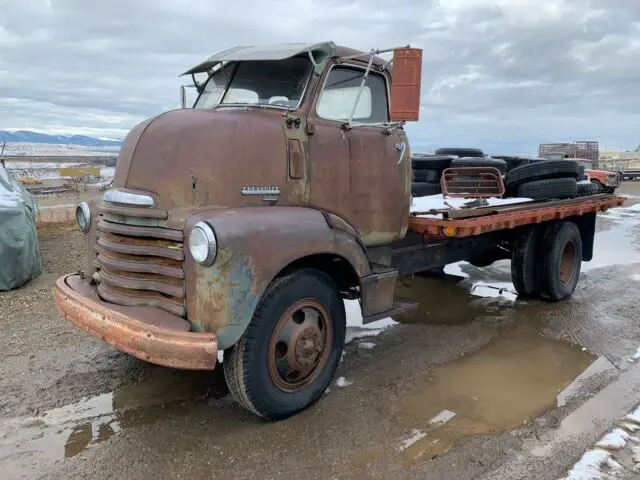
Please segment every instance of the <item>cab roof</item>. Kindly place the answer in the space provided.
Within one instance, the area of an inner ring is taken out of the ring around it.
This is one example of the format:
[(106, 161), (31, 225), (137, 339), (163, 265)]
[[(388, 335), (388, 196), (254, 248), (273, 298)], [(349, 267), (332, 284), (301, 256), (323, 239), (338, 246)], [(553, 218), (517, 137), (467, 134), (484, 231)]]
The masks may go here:
[[(226, 61), (273, 61), (282, 60), (306, 53), (312, 52), (316, 64), (323, 66), (329, 58), (358, 55), (367, 56), (368, 53), (342, 46), (338, 46), (332, 41), (315, 43), (288, 43), (259, 46), (236, 46), (217, 53), (199, 64), (184, 72), (181, 76), (191, 74), (207, 72), (217, 64)], [(387, 62), (378, 57), (374, 57), (374, 64), (381, 65)]]

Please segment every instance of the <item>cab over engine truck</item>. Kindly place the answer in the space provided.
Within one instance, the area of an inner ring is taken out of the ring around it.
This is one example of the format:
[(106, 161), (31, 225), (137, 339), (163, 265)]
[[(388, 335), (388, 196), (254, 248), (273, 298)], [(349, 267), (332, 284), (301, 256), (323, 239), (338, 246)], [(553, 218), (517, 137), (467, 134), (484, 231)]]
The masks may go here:
[[(139, 359), (173, 368), (210, 370), (223, 368), (232, 395), (244, 408), (271, 421), (288, 417), (318, 401), (334, 376), (344, 347), (346, 324), (344, 299), (358, 299), (365, 323), (409, 310), (416, 305), (394, 298), (396, 279), (486, 254), (491, 259), (512, 258), (514, 284), (521, 294), (561, 301), (572, 294), (578, 280), (581, 261), (591, 260), (596, 212), (622, 203), (622, 199), (611, 195), (465, 210), (442, 214), (441, 219), (410, 214), (412, 176), (410, 147), (403, 125), (418, 120), (422, 50), (408, 47), (392, 49), (392, 62), (379, 58), (380, 50), (367, 53), (325, 42), (316, 44), (288, 44), (262, 48), (236, 47), (217, 54), (189, 70), (199, 93), (192, 108), (175, 109), (145, 121), (131, 129), (121, 148), (111, 190), (77, 207), (77, 221), (88, 242), (87, 271), (58, 278), (54, 295), (61, 315), (91, 335)], [(206, 83), (195, 83), (195, 74), (206, 74)], [(225, 351), (222, 367), (216, 359), (219, 350)]]

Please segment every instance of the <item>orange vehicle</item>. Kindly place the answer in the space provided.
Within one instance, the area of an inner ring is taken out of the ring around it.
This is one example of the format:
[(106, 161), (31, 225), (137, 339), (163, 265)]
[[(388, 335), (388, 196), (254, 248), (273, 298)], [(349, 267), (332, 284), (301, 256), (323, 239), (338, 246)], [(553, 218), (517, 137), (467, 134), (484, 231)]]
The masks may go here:
[(619, 187), (621, 178), (617, 172), (611, 172), (594, 168), (593, 161), (589, 159), (570, 157), (569, 155), (561, 153), (547, 153), (539, 155), (541, 158), (550, 159), (570, 159), (576, 162), (584, 168), (584, 172), (587, 177), (587, 180), (591, 181), (595, 186), (595, 192), (614, 193), (617, 187)]
[[(538, 172), (526, 165), (502, 175), (487, 163), (495, 160), (412, 155), (404, 123), (419, 119), (422, 50), (408, 47), (363, 52), (326, 42), (226, 49), (188, 70), (199, 95), (192, 107), (167, 111), (134, 127), (123, 142), (111, 189), (77, 207), (77, 221), (86, 238), (88, 258), (83, 274), (67, 273), (56, 281), (55, 300), (61, 315), (91, 335), (141, 360), (176, 368), (208, 370), (223, 368), (232, 396), (247, 410), (273, 421), (296, 414), (321, 398), (335, 374), (345, 345), (346, 323), (345, 298), (359, 301), (364, 323), (399, 314), (417, 306), (395, 296), (396, 279), (464, 260), (489, 263), (502, 258), (512, 259), (512, 279), (519, 294), (557, 301), (571, 297), (577, 285), (582, 262), (592, 260), (596, 213), (621, 204), (624, 199), (608, 194), (576, 197), (578, 173), (575, 163), (562, 161)], [(494, 200), (475, 195), (478, 207), (412, 209), (412, 182), (420, 162), (424, 178), (440, 178), (446, 195), (453, 196), (457, 180), (471, 178), (473, 185), (488, 182), (498, 196), (508, 187), (520, 195), (545, 191), (545, 199), (536, 201), (521, 197), (518, 205), (491, 206)], [(379, 57), (384, 52), (393, 53), (392, 61)], [(225, 351), (221, 366), (218, 352)]]

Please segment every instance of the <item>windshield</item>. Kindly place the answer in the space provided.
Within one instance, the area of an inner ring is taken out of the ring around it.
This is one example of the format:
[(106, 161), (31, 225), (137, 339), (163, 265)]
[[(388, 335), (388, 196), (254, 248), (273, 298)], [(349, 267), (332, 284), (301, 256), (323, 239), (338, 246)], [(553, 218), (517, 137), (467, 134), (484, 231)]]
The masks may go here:
[(219, 104), (220, 99), (228, 82), (231, 77), (235, 63), (228, 63), (223, 66), (218, 68), (208, 79), (205, 84), (202, 92), (197, 99), (193, 108), (199, 108), (203, 109), (207, 108), (211, 108)]
[(313, 66), (307, 57), (293, 57), (287, 59), (275, 61), (250, 61), (238, 63), (233, 73), (229, 74), (230, 68), (225, 67), (224, 73), (232, 79), (229, 83), (222, 71), (217, 72), (212, 75), (205, 86), (204, 91), (196, 103), (195, 108), (210, 108), (217, 105), (267, 105), (291, 108), (296, 108), (299, 104), (313, 70)]

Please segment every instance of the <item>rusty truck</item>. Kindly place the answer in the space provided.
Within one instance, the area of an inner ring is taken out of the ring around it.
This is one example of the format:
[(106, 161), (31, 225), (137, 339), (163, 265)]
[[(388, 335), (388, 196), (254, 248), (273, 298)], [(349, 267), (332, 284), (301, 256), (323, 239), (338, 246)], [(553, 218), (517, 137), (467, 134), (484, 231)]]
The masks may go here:
[[(345, 299), (358, 300), (365, 323), (407, 312), (416, 305), (395, 296), (397, 279), (468, 259), (511, 259), (513, 282), (520, 295), (559, 301), (571, 296), (578, 280), (581, 262), (592, 259), (596, 213), (621, 204), (624, 199), (611, 195), (535, 200), (515, 205), (493, 205), (481, 202), (474, 208), (411, 213), (413, 162), (434, 162), (446, 167), (443, 155), (413, 159), (405, 124), (419, 119), (422, 49), (408, 47), (365, 52), (324, 42), (233, 48), (217, 53), (184, 73), (192, 78), (198, 94), (193, 106), (164, 112), (133, 127), (122, 144), (110, 190), (78, 206), (75, 216), (87, 243), (87, 270), (62, 276), (55, 284), (55, 302), (62, 316), (95, 337), (141, 360), (168, 367), (199, 370), (223, 369), (231, 394), (241, 406), (270, 421), (289, 417), (319, 400), (333, 379), (344, 348), (346, 326)], [(532, 170), (537, 182), (555, 182)]]

